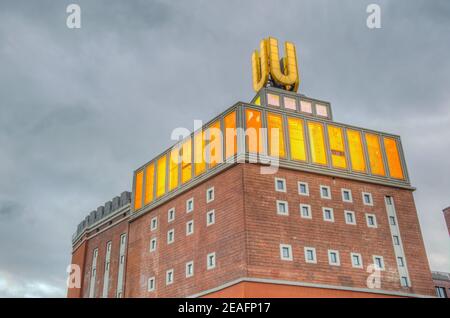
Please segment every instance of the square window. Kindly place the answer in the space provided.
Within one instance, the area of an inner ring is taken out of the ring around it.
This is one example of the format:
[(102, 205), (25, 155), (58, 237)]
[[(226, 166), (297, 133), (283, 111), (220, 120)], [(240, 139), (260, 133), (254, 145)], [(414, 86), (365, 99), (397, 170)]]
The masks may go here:
[(311, 206), (306, 204), (300, 204), (300, 214), (302, 218), (312, 219), (310, 218), (312, 218)]
[(345, 214), (345, 220), (346, 224), (355, 225), (356, 225), (356, 221), (355, 214), (353, 211), (346, 211), (344, 212)]
[(340, 266), (340, 263), (339, 252), (335, 250), (328, 250), (329, 265), (336, 266)]
[(383, 270), (385, 269), (384, 265), (384, 261), (382, 256), (373, 256), (373, 261), (375, 268), (379, 270)]
[(155, 218), (154, 216), (151, 220), (151, 224), (150, 227), (151, 231), (153, 231), (157, 229), (158, 221), (158, 219), (156, 215)]
[(343, 202), (351, 203), (353, 202), (352, 198), (352, 194), (351, 190), (347, 189), (342, 189), (342, 198)]
[(186, 223), (186, 234), (187, 236), (193, 234), (194, 232), (194, 221), (192, 220)]
[(395, 245), (399, 246), (400, 244), (399, 237), (396, 235), (393, 236), (394, 245)]
[(175, 220), (175, 208), (172, 208), (168, 210), (168, 222), (171, 222)]
[(174, 242), (174, 229), (172, 229), (168, 231), (167, 234), (167, 244), (170, 244)]
[(330, 222), (334, 222), (334, 216), (333, 209), (331, 208), (323, 208), (323, 217), (324, 221)]
[(304, 182), (298, 182), (298, 190), (299, 194), (305, 196), (309, 196), (309, 190), (308, 183)]
[(267, 94), (267, 101), (268, 105), (273, 106), (279, 107), (280, 105), (280, 95), (270, 94), (271, 93)]
[(318, 116), (327, 117), (328, 117), (328, 109), (326, 105), (320, 104), (316, 104), (316, 113)]
[(206, 202), (209, 203), (213, 201), (214, 199), (214, 187), (212, 187), (208, 189), (206, 193)]
[(366, 214), (367, 227), (368, 226), (370, 228), (377, 228), (377, 224), (376, 217), (374, 214)]
[(191, 198), (186, 201), (186, 212), (189, 213), (193, 211), (194, 209), (194, 198)]
[(280, 254), (281, 260), (290, 261), (292, 261), (293, 260), (292, 249), (291, 245), (284, 244), (280, 244)]
[(371, 193), (364, 192), (362, 193), (363, 199), (363, 201), (364, 205), (373, 206), (373, 201)]
[(409, 282), (407, 277), (403, 276), (401, 278), (401, 286), (404, 287), (409, 287)]
[(193, 261), (191, 261), (186, 263), (186, 278), (192, 277), (194, 274), (194, 265)]
[(303, 112), (307, 113), (312, 114), (312, 106), (311, 102), (303, 100), (301, 100), (300, 103), (300, 110)]
[(208, 270), (212, 269), (216, 267), (216, 256), (215, 252), (213, 253), (211, 253), (207, 255), (207, 268)]
[(362, 259), (362, 258), (361, 254), (357, 253), (351, 253), (351, 255), (352, 267), (357, 268), (363, 268)]
[(396, 224), (396, 220), (394, 216), (391, 216), (389, 217), (390, 225), (395, 226)]
[(289, 215), (288, 208), (288, 202), (284, 201), (277, 200), (277, 214), (282, 215)]
[(404, 267), (404, 261), (403, 257), (397, 257), (397, 262), (399, 267)]
[(150, 277), (148, 280), (148, 291), (150, 292), (155, 290), (155, 277)]
[(308, 263), (317, 263), (316, 252), (315, 248), (310, 247), (306, 247), (304, 248), (305, 258), (305, 262)]
[(166, 271), (166, 285), (169, 285), (173, 283), (174, 279), (174, 270), (172, 269)]
[(296, 99), (288, 97), (284, 97), (284, 106), (286, 109), (295, 110), (296, 110)]
[(286, 180), (281, 178), (275, 178), (275, 190), (278, 192), (286, 192)]
[(207, 212), (206, 219), (207, 217), (207, 226), (212, 225), (215, 223), (215, 210), (210, 210), (212, 211)]
[(320, 192), (322, 200), (323, 199), (331, 199), (331, 190), (329, 186), (325, 186), (321, 185), (320, 188)]
[(156, 238), (152, 238), (150, 242), (150, 252), (152, 252), (156, 250), (157, 246), (157, 240)]

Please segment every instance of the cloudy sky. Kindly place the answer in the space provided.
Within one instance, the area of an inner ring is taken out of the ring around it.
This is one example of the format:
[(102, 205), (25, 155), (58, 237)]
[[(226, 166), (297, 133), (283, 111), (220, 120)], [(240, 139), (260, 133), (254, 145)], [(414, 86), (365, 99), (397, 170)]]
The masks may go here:
[[(71, 237), (77, 225), (87, 213), (124, 190), (130, 190), (133, 170), (171, 145), (170, 133), (175, 126), (192, 127), (194, 119), (208, 120), (237, 101), (248, 101), (253, 97), (250, 56), (261, 40), (269, 35), (296, 43), (302, 80), (299, 91), (309, 96), (331, 101), (336, 121), (401, 135), (412, 182), (417, 188), (415, 197), (429, 259), (433, 270), (450, 271), (450, 241), (441, 211), (450, 204), (450, 40), (450, 2), (445, 0), (347, 1), (242, 1), (102, 1), (98, 0), (46, 1), (1, 0), (0, 8), (0, 296), (65, 296), (66, 266), (70, 263)], [(78, 3), (82, 10), (82, 28), (74, 31), (66, 27), (66, 5)], [(369, 3), (381, 4), (382, 29), (371, 30), (366, 27), (366, 8)]]

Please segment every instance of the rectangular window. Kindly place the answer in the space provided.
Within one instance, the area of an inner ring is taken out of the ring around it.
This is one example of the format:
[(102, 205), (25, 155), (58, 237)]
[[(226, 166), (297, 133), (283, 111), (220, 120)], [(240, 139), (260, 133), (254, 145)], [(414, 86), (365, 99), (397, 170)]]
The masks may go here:
[(194, 265), (193, 261), (191, 261), (186, 263), (186, 278), (192, 277), (194, 274)]
[(385, 171), (382, 156), (380, 144), (378, 135), (367, 133), (366, 132), (365, 136), (367, 147), (371, 172), (371, 174), (385, 176)]
[(146, 167), (145, 178), (145, 191), (144, 204), (146, 205), (150, 203), (153, 199), (154, 193), (154, 167), (154, 163), (152, 163)]
[(289, 215), (288, 208), (288, 202), (279, 200), (277, 200), (277, 214), (282, 215)]
[(323, 217), (324, 221), (330, 222), (334, 222), (334, 215), (333, 210), (332, 208), (328, 208), (324, 207), (323, 210)]
[(216, 266), (216, 253), (214, 252), (207, 255), (207, 270), (214, 269)]
[(173, 283), (174, 279), (174, 270), (172, 269), (166, 271), (166, 285), (169, 285)]
[(389, 218), (390, 224), (391, 225), (395, 226), (396, 224), (396, 220), (394, 216), (390, 216)]
[(261, 129), (262, 125), (261, 116), (261, 112), (256, 110), (247, 109), (245, 110), (246, 118), (246, 128), (245, 132), (246, 136), (246, 144), (248, 148), (248, 152), (253, 153), (259, 153), (259, 154), (263, 152), (263, 141), (261, 137)]
[(194, 222), (193, 220), (186, 222), (186, 235), (188, 236), (194, 233)]
[(362, 259), (361, 254), (357, 253), (351, 253), (351, 255), (352, 267), (357, 268), (363, 268)]
[(237, 141), (236, 118), (236, 112), (234, 111), (224, 117), (225, 133), (225, 154), (227, 159), (233, 156), (237, 153)]
[(209, 203), (213, 201), (214, 199), (214, 187), (210, 187), (212, 188), (208, 188), (206, 192), (206, 202)]
[(399, 267), (404, 267), (404, 261), (403, 257), (397, 257), (397, 262)]
[(183, 184), (189, 181), (192, 177), (192, 144), (191, 137), (188, 137), (190, 138), (186, 140), (182, 143), (181, 148), (181, 161), (182, 170), (181, 174), (182, 180), (181, 180)]
[(326, 106), (322, 104), (316, 104), (316, 113), (318, 116), (327, 117), (328, 117), (328, 110), (327, 106)]
[(157, 222), (158, 220), (156, 216), (151, 219), (151, 223), (150, 227), (151, 231), (153, 231), (157, 229)]
[(303, 100), (301, 100), (300, 103), (300, 108), (301, 112), (306, 112), (304, 113), (312, 114), (312, 106), (311, 102)]
[(366, 167), (364, 154), (362, 142), (361, 135), (359, 131), (347, 129), (347, 134), (352, 170), (359, 172), (366, 172)]
[(401, 286), (404, 287), (409, 287), (409, 282), (407, 277), (403, 276), (401, 278)]
[(383, 257), (379, 256), (373, 256), (373, 263), (376, 269), (380, 270), (384, 270), (385, 269), (384, 264), (384, 262)]
[(172, 229), (168, 231), (167, 234), (167, 244), (172, 244), (174, 241), (174, 229)]
[(150, 252), (152, 252), (156, 251), (157, 245), (157, 238), (152, 238), (150, 242)]
[(345, 215), (345, 220), (346, 224), (352, 225), (356, 225), (356, 221), (355, 214), (353, 211), (344, 211)]
[(300, 214), (302, 218), (312, 219), (311, 207), (310, 205), (304, 204), (300, 204)]
[(280, 244), (280, 256), (281, 260), (287, 261), (291, 261), (293, 260), (292, 249), (291, 245), (284, 244)]
[(366, 214), (367, 227), (368, 226), (370, 228), (377, 228), (377, 224), (376, 217), (374, 214)]
[(166, 186), (166, 157), (165, 155), (157, 160), (157, 197), (164, 195)]
[(328, 250), (329, 265), (336, 266), (340, 266), (340, 263), (339, 252), (334, 250)]
[(152, 277), (148, 279), (148, 290), (149, 292), (154, 291), (156, 286), (155, 285), (155, 277)]
[(278, 192), (286, 192), (286, 180), (281, 178), (275, 178), (275, 190)]
[(400, 245), (400, 241), (398, 236), (394, 235), (393, 237), (394, 245), (398, 246)]
[(169, 179), (168, 177), (169, 183), (169, 191), (170, 191), (174, 189), (178, 186), (178, 175), (179, 157), (180, 149), (177, 145), (170, 151), (169, 160), (170, 160), (169, 165)]
[(316, 249), (311, 247), (305, 247), (304, 250), (305, 258), (305, 262), (308, 263), (317, 263), (316, 253)]
[(205, 154), (205, 131), (201, 130), (203, 131), (197, 132), (194, 136), (194, 155), (195, 171), (195, 175), (197, 176), (201, 174), (205, 171), (206, 167)]
[(207, 226), (212, 225), (215, 223), (215, 210), (210, 210), (212, 211), (207, 212), (206, 219), (207, 217)]
[(267, 116), (268, 142), (269, 150), (268, 155), (279, 158), (285, 158), (285, 149), (284, 136), (282, 116), (268, 112)]
[(351, 190), (347, 189), (343, 189), (341, 190), (342, 194), (342, 198), (343, 202), (351, 203), (353, 202), (352, 198), (352, 194)]
[(362, 193), (363, 199), (363, 201), (364, 205), (373, 206), (373, 200), (372, 195), (371, 193), (364, 192)]
[(447, 294), (445, 288), (443, 287), (436, 286), (435, 288), (437, 297), (440, 298), (447, 298)]
[(186, 201), (186, 212), (189, 213), (193, 211), (194, 209), (194, 198), (191, 198)]
[(222, 153), (222, 145), (223, 143), (222, 138), (221, 125), (220, 121), (216, 121), (208, 128), (209, 146), (209, 162), (211, 167), (215, 167), (218, 164), (223, 162)]
[(322, 199), (331, 199), (331, 188), (329, 186), (325, 186), (321, 185), (320, 188), (320, 194)]
[(168, 222), (171, 222), (175, 220), (175, 208), (172, 208), (168, 210)]
[(345, 169), (347, 168), (345, 150), (345, 146), (342, 128), (334, 126), (329, 125), (328, 128), (329, 142), (330, 146), (332, 163), (333, 167), (338, 168)]
[(296, 99), (288, 97), (284, 97), (284, 108), (292, 110), (297, 110)]
[(267, 104), (271, 106), (279, 107), (280, 105), (280, 95), (270, 94), (271, 93), (267, 94)]
[(306, 155), (305, 138), (304, 133), (304, 129), (303, 120), (295, 118), (288, 117), (288, 128), (290, 147), (290, 155), (292, 160), (305, 161), (307, 160)]
[(134, 201), (135, 199), (134, 205), (134, 209), (137, 210), (141, 208), (142, 206), (142, 195), (143, 187), (142, 189), (143, 183), (143, 170), (140, 171), (136, 173), (135, 182), (135, 196)]
[(311, 155), (313, 163), (325, 165), (327, 164), (327, 159), (324, 138), (324, 133), (323, 124), (316, 122), (308, 122), (308, 126), (310, 145)]
[(393, 178), (400, 179), (404, 179), (404, 177), (401, 162), (399, 153), (396, 140), (392, 138), (390, 138), (384, 137), (383, 139), (387, 160), (390, 176)]
[(309, 196), (309, 188), (308, 183), (304, 182), (298, 182), (298, 190), (299, 194), (305, 196)]

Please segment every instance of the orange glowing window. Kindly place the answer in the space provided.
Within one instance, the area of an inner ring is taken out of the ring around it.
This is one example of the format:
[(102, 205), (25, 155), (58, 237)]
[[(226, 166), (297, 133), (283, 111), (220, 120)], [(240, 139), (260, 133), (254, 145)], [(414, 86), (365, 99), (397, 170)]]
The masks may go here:
[(166, 182), (166, 156), (162, 156), (164, 157), (159, 158), (157, 162), (157, 187), (156, 192), (157, 190), (156, 196), (158, 197), (162, 196), (165, 192)]
[(380, 144), (378, 135), (367, 133), (366, 132), (365, 137), (366, 141), (371, 171), (372, 174), (384, 176), (385, 175), (385, 171), (383, 162), (382, 157)]
[(285, 158), (285, 152), (284, 133), (283, 128), (282, 117), (283, 116), (271, 113), (268, 113), (267, 117), (268, 133), (268, 137), (269, 155), (272, 156), (281, 158)]
[(188, 137), (190, 138), (185, 141), (184, 141), (181, 147), (182, 151), (182, 183), (186, 183), (187, 182), (191, 179), (192, 175), (192, 144), (191, 137)]
[(248, 146), (248, 152), (253, 153), (263, 153), (263, 147), (261, 135), (261, 128), (262, 124), (261, 119), (261, 112), (256, 110), (250, 109), (246, 109), (245, 113), (246, 115), (246, 132), (245, 130), (246, 138), (246, 143)]
[(204, 157), (205, 145), (205, 133), (206, 132), (202, 131), (197, 133), (194, 136), (194, 156), (195, 170), (195, 174), (196, 176), (204, 172), (206, 168), (205, 155)]
[(146, 170), (145, 175), (146, 173), (145, 182), (145, 189), (144, 204), (148, 204), (149, 203), (153, 200), (154, 190), (154, 163), (152, 163), (146, 167)]
[(210, 166), (213, 167), (222, 162), (222, 137), (221, 126), (220, 121), (217, 121), (211, 125), (208, 129), (209, 139), (209, 158)]
[(308, 122), (308, 127), (310, 143), (311, 154), (312, 162), (314, 163), (326, 165), (327, 163), (327, 159), (325, 146), (324, 139), (324, 129), (322, 124), (317, 122)]
[(306, 154), (304, 134), (303, 120), (295, 118), (288, 118), (288, 127), (290, 146), (290, 151), (291, 159), (295, 160), (306, 161)]
[(179, 146), (176, 146), (171, 150), (169, 158), (170, 159), (169, 166), (169, 192), (178, 186), (178, 176), (179, 156), (179, 150), (180, 150)]
[(225, 130), (225, 146), (226, 158), (228, 158), (236, 154), (237, 152), (237, 141), (236, 120), (236, 113), (235, 111), (225, 116), (224, 120)]
[(386, 153), (390, 176), (397, 179), (404, 179), (404, 177), (400, 158), (399, 154), (396, 140), (392, 138), (385, 137), (383, 140), (384, 140), (384, 145)]
[(342, 128), (334, 126), (329, 125), (328, 128), (329, 142), (330, 146), (332, 163), (333, 167), (338, 168), (346, 169), (347, 165), (346, 163), (345, 148), (342, 130)]
[(143, 181), (143, 170), (137, 172), (135, 182), (135, 194), (134, 201), (135, 199), (134, 205), (134, 209), (137, 210), (141, 208), (142, 206), (142, 201)]
[(352, 170), (360, 172), (366, 172), (366, 168), (364, 155), (362, 143), (361, 135), (359, 131), (347, 129), (347, 136), (348, 140), (350, 157), (351, 161)]

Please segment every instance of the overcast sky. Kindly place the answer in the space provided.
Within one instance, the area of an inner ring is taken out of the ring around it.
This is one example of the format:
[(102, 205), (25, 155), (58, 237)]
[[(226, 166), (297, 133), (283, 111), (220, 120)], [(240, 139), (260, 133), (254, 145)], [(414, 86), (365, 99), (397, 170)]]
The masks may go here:
[[(44, 1), (1, 0), (0, 8), (0, 296), (65, 296), (66, 267), (71, 259), (71, 235), (87, 213), (125, 190), (131, 190), (132, 171), (171, 145), (170, 134), (173, 128), (181, 126), (191, 128), (195, 119), (208, 120), (238, 101), (250, 101), (254, 94), (251, 83), (251, 54), (261, 39), (270, 35), (296, 44), (302, 81), (299, 92), (331, 102), (336, 121), (401, 135), (412, 183), (417, 189), (415, 197), (431, 269), (450, 272), (450, 241), (441, 210), (450, 204), (450, 40), (450, 2), (445, 0), (363, 1), (205, 1)], [(82, 11), (82, 28), (74, 31), (66, 27), (66, 6), (70, 3), (80, 4)], [(381, 4), (382, 29), (371, 30), (366, 27), (366, 8), (369, 3)]]

